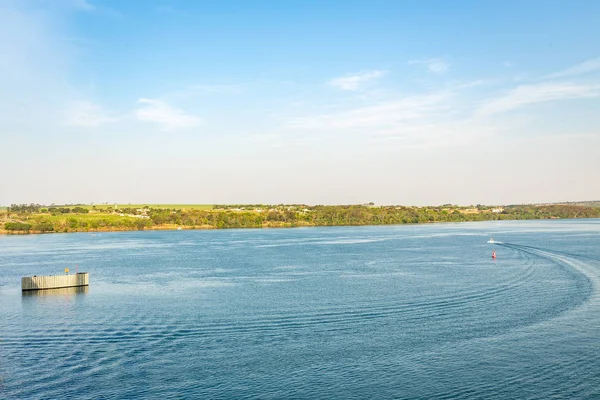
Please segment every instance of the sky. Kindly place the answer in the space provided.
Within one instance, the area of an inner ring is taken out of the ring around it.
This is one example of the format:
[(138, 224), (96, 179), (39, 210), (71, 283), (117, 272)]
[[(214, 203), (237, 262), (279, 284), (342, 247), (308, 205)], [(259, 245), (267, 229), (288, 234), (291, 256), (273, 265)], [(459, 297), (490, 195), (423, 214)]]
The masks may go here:
[(181, 1), (151, 0), (0, 0), (0, 206), (15, 203), (163, 203), (222, 204), (260, 203), (351, 204), (373, 202), (380, 205), (505, 204), (600, 200), (600, 3), (596, 1), (497, 1), (213, 0)]

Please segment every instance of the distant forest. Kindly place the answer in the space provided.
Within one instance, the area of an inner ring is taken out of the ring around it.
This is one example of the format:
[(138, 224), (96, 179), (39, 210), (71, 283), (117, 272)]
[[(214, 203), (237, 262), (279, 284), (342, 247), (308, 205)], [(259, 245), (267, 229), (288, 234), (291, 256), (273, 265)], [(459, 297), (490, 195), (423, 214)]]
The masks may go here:
[(0, 229), (5, 233), (34, 233), (160, 229), (210, 229), (321, 226), (366, 225), (410, 224), (420, 223), (541, 219), (564, 218), (600, 218), (600, 202), (586, 202), (586, 204), (515, 205), (496, 207), (479, 205), (465, 207), (448, 204), (440, 206), (418, 207), (396, 206), (376, 206), (371, 203), (362, 205), (317, 206), (299, 205), (222, 205), (173, 208), (162, 206), (97, 205), (45, 206), (37, 204), (14, 204), (0, 212)]

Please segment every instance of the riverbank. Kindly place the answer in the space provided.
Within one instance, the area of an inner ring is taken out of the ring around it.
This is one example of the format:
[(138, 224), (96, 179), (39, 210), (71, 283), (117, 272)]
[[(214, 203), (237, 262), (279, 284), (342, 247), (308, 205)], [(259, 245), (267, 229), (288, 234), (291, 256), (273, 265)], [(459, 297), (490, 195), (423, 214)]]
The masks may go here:
[(34, 234), (80, 232), (102, 232), (148, 230), (213, 229), (244, 228), (282, 228), (324, 226), (344, 226), (385, 225), (502, 220), (568, 219), (581, 218), (600, 218), (600, 207), (558, 204), (554, 205), (527, 205), (495, 207), (479, 206), (460, 207), (448, 205), (436, 207), (377, 206), (369, 205), (331, 206), (276, 205), (221, 206), (217, 208), (188, 208), (174, 209), (145, 206), (141, 208), (126, 207), (118, 208), (52, 207), (46, 208), (35, 205), (13, 206), (5, 211), (0, 211), (0, 234)]
[[(142, 229), (124, 226), (120, 227), (90, 228), (66, 228), (62, 230), (52, 231), (31, 230), (11, 231), (0, 229), (0, 235), (19, 235), (42, 234), (65, 233), (97, 233), (110, 232), (133, 231), (145, 230), (150, 231), (173, 230), (204, 230), (227, 229), (240, 229), (238, 228), (220, 228), (210, 225), (188, 226), (182, 226), (171, 224), (165, 224), (161, 225), (154, 225), (146, 227)], [(294, 224), (290, 223), (281, 223), (265, 222), (262, 226), (250, 227), (246, 227), (255, 229), (266, 228), (284, 228), (307, 227), (313, 227), (317, 225), (306, 223), (298, 223)]]

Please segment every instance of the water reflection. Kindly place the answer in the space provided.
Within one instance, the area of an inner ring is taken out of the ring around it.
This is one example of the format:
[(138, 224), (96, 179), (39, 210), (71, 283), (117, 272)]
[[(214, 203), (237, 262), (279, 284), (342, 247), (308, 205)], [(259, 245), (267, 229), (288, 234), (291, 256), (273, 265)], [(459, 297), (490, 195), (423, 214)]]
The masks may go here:
[(83, 294), (87, 294), (89, 290), (89, 286), (81, 286), (77, 287), (73, 287), (52, 289), (22, 291), (22, 295), (25, 297), (48, 296), (70, 295)]

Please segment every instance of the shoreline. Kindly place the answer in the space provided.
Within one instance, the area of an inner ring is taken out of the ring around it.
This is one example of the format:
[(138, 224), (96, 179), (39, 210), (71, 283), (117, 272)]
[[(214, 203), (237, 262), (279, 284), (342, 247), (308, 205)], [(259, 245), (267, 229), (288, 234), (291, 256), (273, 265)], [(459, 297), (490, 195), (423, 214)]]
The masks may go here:
[[(264, 223), (263, 226), (241, 227), (217, 227), (210, 225), (187, 226), (170, 224), (166, 224), (150, 226), (143, 229), (139, 229), (135, 227), (116, 227), (94, 228), (84, 229), (86, 228), (70, 228), (60, 231), (38, 231), (34, 230), (24, 231), (8, 231), (0, 228), (0, 235), (39, 235), (69, 233), (93, 233), (116, 232), (141, 231), (166, 231), (189, 230), (215, 230), (238, 229), (259, 229), (282, 228), (316, 227), (321, 226), (371, 226), (366, 224), (350, 225), (319, 225), (308, 223), (271, 223)], [(399, 225), (397, 224), (378, 224), (381, 225)]]
[(369, 226), (487, 221), (502, 220), (528, 220), (600, 218), (600, 203), (598, 207), (592, 207), (561, 205), (541, 206), (506, 206), (495, 208), (480, 206), (467, 208), (455, 206), (425, 207), (409, 207), (401, 206), (377, 207), (366, 205), (334, 206), (307, 206), (297, 205), (261, 206), (233, 206), (216, 210), (172, 209), (161, 209), (145, 208), (141, 209), (87, 210), (82, 207), (55, 207), (47, 209), (37, 205), (14, 205), (12, 210), (0, 213), (0, 234), (32, 234), (86, 232), (109, 232), (153, 230), (171, 230), (250, 229), (310, 227), (331, 226)]
[(324, 227), (365, 226), (389, 226), (412, 225), (441, 224), (457, 224), (479, 222), (502, 221), (535, 221), (564, 219), (575, 220), (598, 219), (593, 217), (589, 218), (563, 218), (552, 217), (548, 218), (520, 219), (484, 220), (456, 221), (436, 221), (409, 223), (375, 224), (344, 224), (322, 225), (307, 223), (298, 224), (286, 223), (275, 224), (271, 223), (262, 226), (244, 227), (217, 227), (209, 225), (191, 226), (160, 225), (139, 229), (131, 227), (119, 227), (92, 229), (67, 229), (63, 231), (52, 231), (48, 232), (29, 230), (31, 231), (8, 231), (0, 229), (0, 235), (12, 236), (57, 234), (66, 233), (95, 233), (118, 232), (141, 231), (166, 231), (189, 230), (217, 230), (240, 229), (288, 229), (308, 227)]

